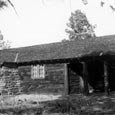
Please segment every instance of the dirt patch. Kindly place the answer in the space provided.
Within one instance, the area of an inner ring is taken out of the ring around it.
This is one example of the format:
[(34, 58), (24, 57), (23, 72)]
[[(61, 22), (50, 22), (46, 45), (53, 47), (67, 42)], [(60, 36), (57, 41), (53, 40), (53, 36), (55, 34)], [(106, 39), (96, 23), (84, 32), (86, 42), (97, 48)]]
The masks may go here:
[(38, 104), (45, 101), (49, 101), (58, 99), (61, 95), (46, 94), (31, 94), (27, 95), (25, 94), (21, 94), (23, 95), (13, 96), (2, 96), (0, 99), (0, 108), (3, 107), (1, 108), (5, 107), (5, 108), (9, 106), (14, 106), (17, 107), (15, 106), (29, 105), (36, 105), (34, 104), (40, 105)]

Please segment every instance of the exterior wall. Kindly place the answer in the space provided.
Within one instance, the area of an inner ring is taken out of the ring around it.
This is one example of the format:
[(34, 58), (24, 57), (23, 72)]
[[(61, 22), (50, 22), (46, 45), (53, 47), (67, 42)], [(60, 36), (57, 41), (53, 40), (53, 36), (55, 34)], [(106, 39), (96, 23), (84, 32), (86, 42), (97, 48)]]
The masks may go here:
[[(64, 79), (65, 75), (64, 71), (64, 64), (48, 64), (46, 65), (45, 66), (45, 78), (43, 79), (32, 79), (31, 76), (31, 65), (25, 66), (20, 66), (17, 68), (14, 67), (12, 68), (11, 69), (12, 65), (9, 65), (9, 67), (5, 67), (5, 68), (0, 70), (0, 82), (2, 82), (4, 83), (3, 86), (0, 86), (0, 91), (2, 87), (2, 93), (5, 94), (14, 94), (14, 95), (22, 93), (22, 94), (39, 93), (51, 93), (60, 94), (64, 94)], [(69, 82), (69, 92), (70, 94), (79, 93), (79, 78), (77, 74), (70, 68), (69, 69), (69, 73), (68, 78)]]
[(28, 93), (60, 93), (62, 94), (64, 90), (64, 64), (49, 64), (45, 65), (45, 78), (43, 79), (32, 79), (31, 76), (31, 66), (20, 66), (19, 69), (19, 74), (21, 78), (22, 82), (21, 85), (23, 90), (22, 91), (22, 92), (27, 94)]
[(4, 67), (0, 68), (0, 94), (3, 95), (16, 95), (21, 93), (21, 88), (20, 83), (21, 85), (20, 76), (18, 74), (18, 69), (17, 68), (13, 68)]

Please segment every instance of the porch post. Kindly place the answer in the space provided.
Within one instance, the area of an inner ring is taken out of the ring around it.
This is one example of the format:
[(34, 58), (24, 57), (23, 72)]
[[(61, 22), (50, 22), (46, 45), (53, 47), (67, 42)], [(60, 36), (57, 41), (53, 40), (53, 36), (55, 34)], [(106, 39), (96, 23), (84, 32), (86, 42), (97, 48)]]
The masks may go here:
[(84, 95), (88, 95), (89, 94), (88, 83), (88, 79), (87, 66), (86, 62), (82, 62), (83, 66), (83, 93)]
[(84, 89), (84, 83), (83, 76), (79, 76), (80, 84), (80, 93), (83, 93)]
[(65, 64), (64, 67), (64, 95), (68, 95), (69, 93), (69, 80), (68, 82), (69, 73), (68, 64)]
[(109, 87), (108, 74), (108, 64), (105, 60), (104, 63), (104, 84), (105, 94), (108, 95), (109, 95)]

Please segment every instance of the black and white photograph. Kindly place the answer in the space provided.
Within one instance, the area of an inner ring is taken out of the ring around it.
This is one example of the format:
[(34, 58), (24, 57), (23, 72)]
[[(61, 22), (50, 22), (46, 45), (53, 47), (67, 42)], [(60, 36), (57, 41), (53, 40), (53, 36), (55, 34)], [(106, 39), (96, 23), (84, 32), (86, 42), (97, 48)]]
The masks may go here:
[(115, 115), (115, 0), (0, 0), (0, 115)]

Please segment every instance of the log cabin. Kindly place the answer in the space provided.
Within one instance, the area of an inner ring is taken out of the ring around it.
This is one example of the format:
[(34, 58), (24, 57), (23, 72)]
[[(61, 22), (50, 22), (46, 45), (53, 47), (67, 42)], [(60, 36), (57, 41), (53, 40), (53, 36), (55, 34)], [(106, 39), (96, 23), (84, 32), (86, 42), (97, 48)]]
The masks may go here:
[(90, 88), (94, 89), (96, 91), (101, 91), (106, 93), (104, 94), (109, 94), (109, 91), (114, 91), (115, 89), (115, 53), (115, 35), (112, 35), (108, 36), (104, 36), (86, 39), (77, 40), (73, 41), (67, 41), (55, 43), (45, 44), (25, 47), (17, 48), (5, 49), (0, 51), (0, 83), (1, 83), (0, 87), (1, 93), (15, 94), (26, 93), (26, 94), (33, 93), (58, 93), (64, 95), (83, 93), (83, 94), (88, 95), (89, 93)]

